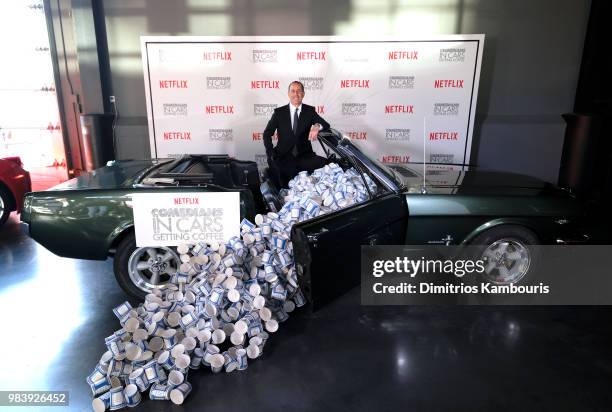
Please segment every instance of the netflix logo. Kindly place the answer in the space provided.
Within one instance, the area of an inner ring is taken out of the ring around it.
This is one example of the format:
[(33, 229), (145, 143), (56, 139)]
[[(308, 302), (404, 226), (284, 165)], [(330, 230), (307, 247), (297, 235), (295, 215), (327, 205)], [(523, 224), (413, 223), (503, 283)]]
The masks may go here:
[(458, 140), (458, 132), (430, 132), (429, 135), (429, 140), (431, 141), (446, 140)]
[(159, 84), (160, 89), (184, 89), (188, 88), (188, 85), (187, 80), (161, 80), (160, 79)]
[(340, 85), (341, 88), (369, 88), (369, 80), (341, 80)]
[(418, 51), (410, 50), (412, 51), (399, 50), (401, 51), (392, 51), (388, 52), (388, 60), (418, 60)]
[(412, 105), (386, 105), (385, 108), (385, 114), (413, 114), (414, 112), (414, 106)]
[(463, 88), (464, 86), (464, 80), (435, 80), (434, 83), (434, 88)]
[(203, 55), (203, 60), (207, 62), (224, 61), (231, 61), (232, 59), (232, 53), (228, 51), (217, 51), (213, 52), (204, 52)]
[(317, 105), (316, 107), (315, 105), (315, 109), (318, 114), (325, 114), (325, 106), (321, 105)]
[(205, 113), (208, 114), (234, 114), (234, 106), (232, 105), (206, 105), (205, 108)]
[(199, 198), (187, 197), (181, 197), (177, 198), (174, 198), (174, 205), (199, 205)]
[(163, 135), (163, 139), (167, 141), (180, 140), (187, 140), (191, 141), (191, 132), (189, 131), (172, 131), (168, 132), (164, 132)]
[(251, 81), (251, 89), (279, 89), (280, 87), (280, 81), (276, 80), (260, 80), (258, 81)]
[(326, 59), (326, 52), (322, 51), (307, 51), (303, 52), (297, 52), (296, 59), (299, 61), (314, 61), (312, 60), (325, 61)]
[(385, 164), (398, 164), (407, 163), (411, 160), (409, 155), (383, 155), (381, 158), (381, 162)]

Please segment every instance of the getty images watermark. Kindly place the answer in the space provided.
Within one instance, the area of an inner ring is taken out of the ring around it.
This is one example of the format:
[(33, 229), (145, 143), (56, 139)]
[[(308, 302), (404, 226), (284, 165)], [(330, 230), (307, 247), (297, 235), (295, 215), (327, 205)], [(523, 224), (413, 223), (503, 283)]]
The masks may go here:
[(612, 304), (612, 279), (606, 274), (610, 271), (607, 257), (612, 253), (612, 245), (552, 246), (529, 246), (522, 249), (504, 248), (489, 248), (485, 246), (461, 246), (421, 245), (417, 246), (363, 246), (361, 264), (361, 292), (362, 304), (369, 305), (436, 304), (521, 304), (537, 305), (570, 304), (577, 305)]
[[(461, 279), (466, 275), (479, 275), (484, 276), (488, 275), (487, 268), (488, 262), (483, 259), (474, 260), (466, 259), (427, 259), (423, 257), (415, 260), (405, 256), (387, 260), (380, 259), (372, 261), (372, 276), (379, 278), (391, 274), (402, 274), (412, 279), (419, 275), (436, 274), (451, 275)], [(537, 285), (517, 285), (513, 283), (503, 284), (492, 283), (492, 278), (487, 281), (482, 282), (477, 285), (471, 285), (462, 283), (456, 284), (451, 283), (437, 284), (432, 281), (423, 281), (418, 283), (402, 282), (392, 285), (385, 285), (382, 281), (374, 284), (373, 289), (374, 293), (406, 293), (413, 294), (418, 293), (425, 294), (432, 293), (437, 294), (460, 293), (540, 293), (547, 294), (550, 290), (549, 286), (541, 283)], [(501, 281), (498, 275), (497, 282)]]

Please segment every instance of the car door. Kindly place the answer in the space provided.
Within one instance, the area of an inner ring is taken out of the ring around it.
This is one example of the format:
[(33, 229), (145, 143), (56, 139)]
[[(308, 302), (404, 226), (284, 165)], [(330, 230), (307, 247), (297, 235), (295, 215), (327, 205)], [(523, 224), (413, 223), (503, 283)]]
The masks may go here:
[(392, 192), (389, 192), (363, 203), (294, 225), (292, 232), (292, 239), (297, 272), (300, 285), (308, 301), (310, 301), (314, 310), (318, 309), (360, 283), (360, 276), (361, 245), (380, 245), (403, 244), (407, 218), (407, 209), (405, 196)]

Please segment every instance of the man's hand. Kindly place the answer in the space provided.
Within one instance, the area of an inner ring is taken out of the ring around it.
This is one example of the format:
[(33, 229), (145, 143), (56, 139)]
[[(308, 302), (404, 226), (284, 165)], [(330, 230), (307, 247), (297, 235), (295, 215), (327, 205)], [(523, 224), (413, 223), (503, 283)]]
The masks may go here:
[(321, 126), (318, 124), (314, 124), (316, 125), (312, 125), (309, 134), (309, 140), (316, 140), (318, 133), (321, 129)]

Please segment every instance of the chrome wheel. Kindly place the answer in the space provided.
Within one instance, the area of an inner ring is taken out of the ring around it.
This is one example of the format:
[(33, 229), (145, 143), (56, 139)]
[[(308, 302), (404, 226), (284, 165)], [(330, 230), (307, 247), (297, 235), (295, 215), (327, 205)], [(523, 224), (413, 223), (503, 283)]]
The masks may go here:
[(514, 239), (500, 239), (488, 246), (482, 254), (482, 258), (485, 263), (485, 268), (484, 275), (487, 280), (493, 283), (502, 285), (503, 284), (518, 283), (527, 273), (530, 266), (532, 257), (530, 252), (526, 245)]
[(129, 276), (134, 285), (143, 291), (148, 292), (155, 288), (162, 289), (168, 284), (172, 275), (177, 272), (180, 265), (180, 261), (179, 257), (175, 251), (166, 247), (144, 247), (142, 248), (136, 248), (131, 255), (128, 262), (128, 268)]

